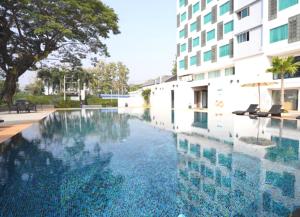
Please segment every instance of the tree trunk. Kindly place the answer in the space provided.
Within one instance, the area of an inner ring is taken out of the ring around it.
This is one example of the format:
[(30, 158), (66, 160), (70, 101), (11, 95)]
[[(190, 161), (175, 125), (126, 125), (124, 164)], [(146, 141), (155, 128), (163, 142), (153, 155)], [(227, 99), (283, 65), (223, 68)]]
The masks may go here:
[(1, 93), (1, 99), (8, 103), (9, 108), (10, 110), (13, 101), (13, 97), (15, 93), (17, 88), (17, 84), (18, 78), (17, 73), (16, 73), (11, 72), (7, 73), (3, 88), (2, 92)]
[(48, 95), (50, 95), (50, 83), (49, 79), (47, 83)]
[(281, 87), (280, 102), (282, 107), (284, 110), (284, 74), (282, 71), (281, 76)]

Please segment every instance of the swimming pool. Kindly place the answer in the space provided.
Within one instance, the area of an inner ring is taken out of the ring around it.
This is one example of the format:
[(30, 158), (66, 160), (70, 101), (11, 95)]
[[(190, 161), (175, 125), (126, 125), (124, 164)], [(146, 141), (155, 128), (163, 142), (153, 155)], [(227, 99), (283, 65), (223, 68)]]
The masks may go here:
[(300, 162), (299, 157), (300, 123), (296, 121), (282, 121), (275, 119), (259, 119), (255, 120), (244, 117), (187, 111), (123, 110), (80, 110), (56, 112), (2, 144), (0, 155), (0, 216), (154, 216), (184, 216), (188, 217), (203, 216), (287, 216), (293, 211), (300, 207)]

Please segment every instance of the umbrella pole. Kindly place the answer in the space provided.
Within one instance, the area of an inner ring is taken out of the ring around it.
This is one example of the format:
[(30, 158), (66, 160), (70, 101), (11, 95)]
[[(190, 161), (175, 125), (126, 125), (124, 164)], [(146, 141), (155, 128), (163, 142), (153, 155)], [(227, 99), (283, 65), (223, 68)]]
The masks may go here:
[(261, 109), (261, 97), (260, 88), (260, 84), (258, 84), (258, 88), (259, 102), (259, 109)]

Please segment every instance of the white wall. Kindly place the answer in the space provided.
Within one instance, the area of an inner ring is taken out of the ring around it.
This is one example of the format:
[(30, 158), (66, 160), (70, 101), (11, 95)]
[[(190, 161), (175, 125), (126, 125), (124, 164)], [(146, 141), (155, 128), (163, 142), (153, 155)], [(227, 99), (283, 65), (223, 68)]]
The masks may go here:
[[(237, 34), (256, 27), (262, 25), (262, 1), (258, 1), (256, 2), (252, 0), (250, 1), (249, 0), (247, 1), (243, 1), (248, 4), (243, 4), (241, 5), (249, 5), (249, 10), (249, 16), (243, 18), (239, 20), (237, 17), (236, 15), (235, 17), (235, 26), (234, 30), (236, 34)], [(235, 10), (236, 11), (240, 9), (240, 7), (236, 7)], [(237, 3), (241, 1), (236, 1)], [(251, 2), (251, 4), (250, 6), (249, 3)], [(255, 2), (253, 5), (252, 2)]]
[(134, 92), (133, 92), (129, 94), (129, 98), (119, 98), (118, 101), (118, 107), (123, 108), (121, 107), (126, 107), (126, 104), (129, 107), (142, 107), (144, 104), (144, 100), (141, 94), (142, 92), (142, 90)]

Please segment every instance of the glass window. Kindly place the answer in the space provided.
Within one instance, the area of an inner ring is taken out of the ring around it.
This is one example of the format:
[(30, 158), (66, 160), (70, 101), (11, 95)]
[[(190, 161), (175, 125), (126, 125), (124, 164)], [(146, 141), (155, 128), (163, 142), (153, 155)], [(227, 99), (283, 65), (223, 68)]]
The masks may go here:
[(298, 4), (298, 0), (279, 0), (279, 11), (282, 10), (283, 10), (294, 5)]
[(195, 13), (200, 10), (200, 3), (199, 2), (193, 5), (193, 13)]
[(227, 32), (232, 32), (234, 28), (234, 24), (233, 20), (224, 24), (224, 34), (229, 33)]
[(288, 39), (288, 24), (287, 24), (271, 29), (270, 32), (270, 43), (272, 43), (283, 40)]
[(204, 59), (205, 63), (206, 61), (210, 61), (212, 57), (211, 49), (210, 51), (204, 52)]
[(181, 22), (185, 21), (187, 17), (187, 13), (185, 11), (182, 15), (181, 13)]
[(207, 33), (207, 41), (211, 40), (215, 38), (215, 30), (214, 29), (208, 32)]
[(238, 43), (242, 43), (248, 41), (249, 41), (249, 32), (244, 32), (246, 33), (243, 33), (237, 36), (237, 39)]
[(228, 76), (236, 74), (235, 73), (235, 68), (233, 67), (229, 68), (225, 68), (225, 76)]
[(180, 46), (180, 50), (181, 52), (185, 52), (186, 50), (186, 46), (187, 48), (186, 43), (185, 43)]
[(204, 80), (205, 78), (205, 74), (203, 73), (199, 74), (196, 74), (194, 80)]
[(179, 3), (180, 7), (185, 6), (185, 0), (179, 0)]
[(196, 38), (194, 38), (192, 43), (193, 45), (193, 47), (199, 46), (200, 44), (200, 38), (198, 37)]
[(197, 56), (196, 55), (191, 57), (190, 58), (190, 65), (192, 66), (197, 64)]
[(207, 4), (211, 2), (213, 0), (206, 0), (206, 2)]
[(218, 71), (214, 71), (208, 72), (208, 78), (216, 78), (221, 76), (220, 70), (216, 70)]
[(196, 30), (197, 30), (197, 22), (193, 22), (195, 23), (190, 24), (190, 31), (192, 32)]
[(220, 11), (219, 9), (220, 13), (220, 16), (230, 11), (230, 1), (227, 2), (220, 6)]
[(211, 12), (208, 13), (208, 14), (204, 16), (204, 24), (211, 22), (212, 16), (211, 17)]
[(186, 35), (185, 30), (186, 29), (181, 30), (179, 33), (179, 37), (181, 38), (185, 37), (185, 33)]
[(250, 15), (249, 11), (249, 7), (248, 7), (246, 8), (245, 8), (239, 12), (237, 14), (239, 19), (242, 19)]
[(219, 49), (219, 56), (222, 57), (230, 55), (229, 54), (229, 49), (230, 51), (229, 46), (229, 44), (228, 44), (221, 46)]
[(185, 62), (186, 61), (182, 60), (180, 61), (179, 62), (179, 68), (181, 69), (185, 69)]
[[(289, 110), (298, 110), (298, 98), (299, 94), (297, 89), (291, 89), (289, 90), (285, 90), (284, 99), (284, 109)], [(272, 98), (273, 104), (280, 104), (280, 90), (273, 90), (272, 93)]]

